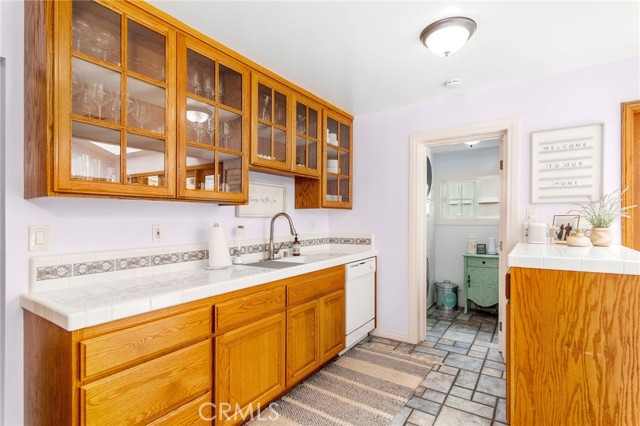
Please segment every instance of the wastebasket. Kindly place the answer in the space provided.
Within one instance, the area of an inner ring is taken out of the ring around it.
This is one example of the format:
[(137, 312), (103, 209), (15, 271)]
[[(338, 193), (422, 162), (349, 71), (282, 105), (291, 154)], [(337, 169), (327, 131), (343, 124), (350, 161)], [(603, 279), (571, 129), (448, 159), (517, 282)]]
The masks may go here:
[(438, 309), (449, 310), (453, 310), (457, 309), (457, 297), (458, 285), (450, 282), (448, 279), (442, 282), (435, 282), (436, 294), (436, 304)]

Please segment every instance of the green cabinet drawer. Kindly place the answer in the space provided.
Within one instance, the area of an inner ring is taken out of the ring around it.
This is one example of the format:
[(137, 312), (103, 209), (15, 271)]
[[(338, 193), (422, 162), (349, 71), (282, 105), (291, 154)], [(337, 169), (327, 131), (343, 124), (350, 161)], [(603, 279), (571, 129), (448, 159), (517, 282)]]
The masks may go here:
[(498, 258), (489, 258), (471, 257), (467, 257), (467, 267), (479, 267), (494, 268), (498, 268)]

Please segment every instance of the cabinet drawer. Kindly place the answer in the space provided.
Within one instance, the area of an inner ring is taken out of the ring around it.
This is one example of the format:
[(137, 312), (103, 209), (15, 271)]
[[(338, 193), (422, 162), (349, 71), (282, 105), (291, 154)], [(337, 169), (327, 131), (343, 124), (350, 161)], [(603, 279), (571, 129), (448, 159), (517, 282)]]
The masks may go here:
[(231, 329), (249, 321), (259, 319), (271, 313), (276, 312), (285, 308), (285, 291), (284, 286), (262, 291), (225, 302), (216, 305), (216, 311), (217, 331)]
[(287, 285), (287, 305), (292, 306), (312, 300), (333, 292), (343, 289), (345, 284), (344, 265), (304, 275), (297, 278), (295, 283)]
[(210, 392), (201, 397), (182, 406), (159, 419), (146, 426), (209, 426), (212, 424), (213, 414), (211, 394)]
[(86, 340), (80, 343), (81, 355), (81, 370), (83, 379), (125, 364), (140, 358), (208, 336), (212, 330), (210, 308), (204, 308), (191, 311), (106, 335)]
[(88, 426), (99, 425), (104, 426), (111, 425), (124, 426), (141, 424), (162, 414), (171, 408), (190, 400), (199, 394), (204, 394), (210, 387), (212, 363), (211, 354), (211, 341), (207, 340), (169, 354), (81, 387), (81, 407), (83, 407), (83, 425)]
[(472, 267), (498, 268), (498, 264), (499, 260), (497, 259), (483, 258), (467, 258), (467, 266)]

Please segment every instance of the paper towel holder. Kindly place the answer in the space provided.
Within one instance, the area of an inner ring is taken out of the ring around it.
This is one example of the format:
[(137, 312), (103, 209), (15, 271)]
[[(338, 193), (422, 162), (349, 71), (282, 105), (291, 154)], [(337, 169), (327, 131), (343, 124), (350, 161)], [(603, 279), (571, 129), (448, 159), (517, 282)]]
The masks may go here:
[(232, 264), (227, 243), (223, 229), (219, 225), (217, 222), (209, 229), (208, 236), (208, 243), (209, 255), (208, 264), (204, 269), (211, 270), (218, 270), (225, 269), (231, 266)]

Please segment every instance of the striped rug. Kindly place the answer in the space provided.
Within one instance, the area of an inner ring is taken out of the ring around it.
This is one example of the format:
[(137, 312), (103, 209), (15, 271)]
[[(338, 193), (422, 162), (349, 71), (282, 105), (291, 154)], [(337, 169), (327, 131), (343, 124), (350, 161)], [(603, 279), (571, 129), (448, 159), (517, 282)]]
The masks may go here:
[(433, 363), (423, 358), (386, 349), (387, 345), (366, 342), (358, 345), (293, 389), (246, 425), (253, 426), (384, 426), (389, 424), (396, 414), (405, 404), (429, 372)]

